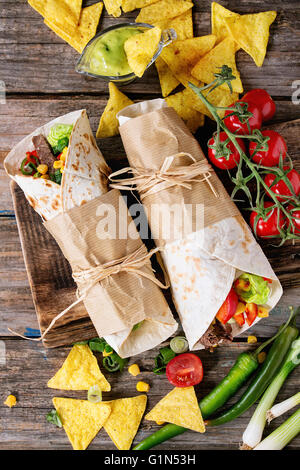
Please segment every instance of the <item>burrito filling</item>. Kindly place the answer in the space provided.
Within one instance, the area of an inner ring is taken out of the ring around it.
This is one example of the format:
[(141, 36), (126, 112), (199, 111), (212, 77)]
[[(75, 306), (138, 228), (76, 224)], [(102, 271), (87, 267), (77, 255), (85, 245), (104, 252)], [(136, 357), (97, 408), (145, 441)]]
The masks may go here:
[(21, 163), (20, 170), (23, 175), (30, 176), (37, 178), (49, 179), (60, 185), (64, 169), (69, 140), (73, 126), (64, 124), (56, 124), (51, 129), (47, 138), (41, 134), (37, 135), (32, 138), (32, 142), (35, 150), (30, 152), (26, 152), (26, 156)]
[(207, 348), (211, 348), (216, 346), (220, 343), (226, 344), (232, 341), (232, 328), (230, 323), (235, 322), (241, 329), (246, 322), (250, 327), (257, 317), (268, 317), (268, 309), (263, 306), (267, 303), (270, 292), (269, 284), (273, 281), (257, 275), (246, 273), (242, 273), (235, 281), (224, 302), (218, 311), (214, 320), (200, 340), (201, 343)]

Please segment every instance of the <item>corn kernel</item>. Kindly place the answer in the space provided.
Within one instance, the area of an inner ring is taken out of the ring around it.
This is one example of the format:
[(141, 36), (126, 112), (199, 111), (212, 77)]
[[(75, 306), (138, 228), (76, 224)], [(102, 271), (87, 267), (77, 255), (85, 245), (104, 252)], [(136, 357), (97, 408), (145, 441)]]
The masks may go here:
[(163, 421), (156, 421), (156, 424), (160, 426), (166, 423)]
[(151, 389), (150, 388), (149, 384), (145, 382), (139, 381), (136, 386), (137, 391), (142, 392), (147, 392)]
[(16, 403), (17, 401), (15, 396), (13, 395), (9, 395), (4, 402), (4, 406), (5, 405), (11, 408), (16, 405)]
[(263, 351), (259, 353), (258, 356), (258, 361), (260, 364), (264, 362), (266, 358), (267, 355), (266, 352)]
[(269, 316), (269, 312), (266, 308), (262, 307), (259, 307), (258, 310), (258, 317), (263, 318), (265, 318)]
[(103, 357), (106, 357), (111, 355), (112, 353), (113, 355), (113, 351), (107, 352), (104, 350), (103, 353)]
[(58, 169), (62, 168), (63, 164), (63, 161), (59, 160), (55, 160), (57, 161), (54, 161), (53, 166), (54, 169)]
[(245, 311), (246, 305), (242, 302), (238, 302), (237, 308), (235, 314), (236, 315), (237, 315), (244, 312)]
[(253, 344), (257, 343), (257, 339), (256, 336), (250, 336), (252, 335), (248, 336), (247, 341), (249, 344)]
[(140, 374), (140, 369), (138, 365), (139, 364), (133, 364), (128, 367), (128, 371), (131, 375), (136, 376)]
[(65, 147), (59, 157), (61, 161), (65, 162), (66, 158), (66, 154), (67, 154), (68, 147)]
[(40, 178), (44, 179), (49, 180), (50, 178), (48, 174), (44, 174), (40, 176), (42, 177)]
[(45, 164), (41, 164), (37, 166), (37, 171), (41, 174), (43, 175), (47, 173), (48, 171), (48, 166)]

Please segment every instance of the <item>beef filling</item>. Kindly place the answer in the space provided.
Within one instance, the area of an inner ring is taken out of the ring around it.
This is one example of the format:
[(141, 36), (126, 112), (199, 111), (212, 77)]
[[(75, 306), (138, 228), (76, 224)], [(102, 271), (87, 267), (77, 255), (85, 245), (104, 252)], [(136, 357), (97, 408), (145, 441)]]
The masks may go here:
[(216, 323), (210, 326), (204, 334), (200, 340), (200, 343), (207, 349), (215, 346), (222, 342), (222, 344), (227, 344), (231, 343), (233, 338), (231, 334), (232, 332), (232, 327), (228, 323), (224, 325), (217, 321)]
[(31, 138), (38, 156), (41, 162), (41, 164), (45, 164), (48, 166), (49, 172), (50, 173), (54, 172), (53, 171), (53, 164), (56, 159), (52, 152), (51, 148), (46, 138), (42, 135), (38, 135)]

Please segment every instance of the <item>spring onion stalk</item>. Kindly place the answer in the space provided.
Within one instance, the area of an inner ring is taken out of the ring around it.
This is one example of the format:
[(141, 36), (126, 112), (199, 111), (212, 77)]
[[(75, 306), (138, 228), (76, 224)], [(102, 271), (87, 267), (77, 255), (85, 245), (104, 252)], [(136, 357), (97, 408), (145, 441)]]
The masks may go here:
[(295, 413), (273, 432), (255, 447), (254, 450), (281, 450), (294, 438), (300, 433), (300, 407)]
[(267, 411), (267, 420), (269, 424), (273, 419), (282, 415), (294, 407), (300, 404), (300, 392), (299, 392), (294, 395), (286, 400), (273, 406), (270, 410)]
[(292, 344), (285, 360), (279, 371), (271, 383), (266, 390), (261, 399), (246, 429), (243, 435), (243, 444), (241, 447), (242, 450), (246, 450), (252, 449), (260, 443), (267, 419), (267, 412), (273, 404), (278, 394), (280, 389), (290, 373), (300, 364), (300, 339), (296, 339)]
[(170, 347), (174, 353), (179, 354), (186, 352), (189, 348), (188, 342), (184, 336), (176, 336), (178, 337), (174, 337), (170, 342)]

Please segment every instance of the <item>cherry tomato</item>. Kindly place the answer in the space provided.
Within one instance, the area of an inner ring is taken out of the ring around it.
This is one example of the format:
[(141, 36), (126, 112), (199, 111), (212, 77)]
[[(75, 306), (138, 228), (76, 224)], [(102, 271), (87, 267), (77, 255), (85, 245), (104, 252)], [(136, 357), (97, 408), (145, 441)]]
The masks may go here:
[[(231, 169), (235, 168), (238, 164), (240, 160), (240, 155), (234, 144), (230, 141), (224, 144), (224, 143), (228, 138), (226, 132), (221, 132), (219, 136), (219, 143), (216, 143), (217, 136), (215, 136), (210, 139), (208, 143), (208, 156), (211, 162), (216, 166), (221, 169)], [(237, 139), (238, 144), (244, 152), (246, 151), (244, 143), (242, 139)], [(211, 149), (210, 146), (215, 146)]]
[[(280, 233), (277, 226), (278, 210), (276, 207), (267, 211), (266, 220), (263, 220), (261, 216), (259, 219), (256, 228), (256, 235), (262, 238), (266, 237), (278, 235)], [(250, 218), (250, 225), (254, 231), (255, 216), (256, 217), (258, 212), (252, 211)], [(279, 224), (280, 228), (283, 228), (285, 224), (285, 218), (281, 211), (279, 218)], [(267, 208), (274, 205), (274, 203), (270, 201), (264, 202), (264, 207)]]
[[(255, 129), (260, 129), (262, 124), (262, 115), (260, 110), (255, 104), (251, 103), (245, 103), (240, 100), (236, 102), (240, 103), (245, 113), (249, 112), (253, 114), (248, 118), (243, 118), (240, 120), (239, 116), (234, 115), (227, 117), (225, 117), (224, 122), (227, 128), (232, 132), (242, 135), (249, 134)], [(228, 109), (225, 113), (225, 116), (227, 116), (232, 112)], [(232, 104), (229, 108), (234, 107), (236, 103)]]
[(260, 110), (262, 114), (262, 118), (263, 122), (270, 120), (274, 115), (276, 111), (276, 107), (275, 103), (271, 97), (266, 90), (262, 89), (253, 89), (245, 94), (241, 99), (241, 101), (245, 101), (249, 103), (250, 102), (256, 105)]
[(216, 317), (222, 324), (226, 324), (230, 319), (236, 313), (238, 302), (238, 297), (236, 293), (232, 287), (225, 300), (217, 313)]
[(193, 386), (201, 382), (203, 378), (203, 368), (202, 363), (199, 357), (192, 353), (185, 353), (177, 356), (170, 361), (167, 365), (166, 370), (166, 374), (169, 381), (173, 386), (178, 387), (186, 387)]
[[(278, 197), (277, 199), (280, 201), (284, 201), (288, 199), (280, 196), (291, 196), (293, 195), (291, 191), (283, 179), (279, 180), (277, 183), (273, 184), (276, 178), (275, 174), (270, 173), (265, 176), (264, 181)], [(297, 197), (300, 193), (300, 174), (294, 169), (293, 169), (287, 173), (287, 177), (291, 183), (295, 194)], [(286, 166), (282, 168), (287, 171), (289, 167)]]
[(300, 235), (300, 207), (295, 207), (291, 204), (290, 203), (287, 207), (287, 209), (291, 214), (293, 218), (293, 233)]
[(262, 165), (271, 167), (274, 166), (278, 166), (280, 159), (280, 154), (283, 160), (285, 159), (287, 151), (287, 147), (286, 143), (284, 139), (280, 134), (275, 131), (271, 130), (262, 130), (262, 136), (270, 138), (267, 142), (268, 148), (267, 150), (260, 150), (254, 155), (253, 155), (257, 148), (257, 143), (253, 141), (249, 143), (249, 153), (253, 161)]

